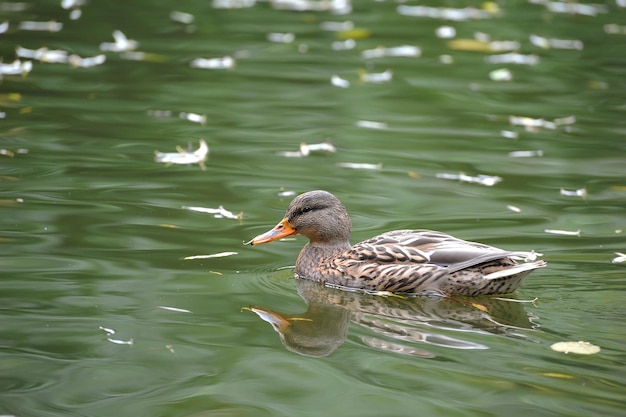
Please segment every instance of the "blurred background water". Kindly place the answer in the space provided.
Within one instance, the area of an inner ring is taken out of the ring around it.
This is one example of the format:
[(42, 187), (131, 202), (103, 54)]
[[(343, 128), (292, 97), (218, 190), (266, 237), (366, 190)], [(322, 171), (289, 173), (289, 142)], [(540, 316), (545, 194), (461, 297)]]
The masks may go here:
[[(624, 1), (577, 3), (546, 1), (450, 2), (249, 1), (177, 2), (165, 0), (122, 2), (0, 1), (0, 330), (0, 414), (16, 416), (318, 416), (404, 416), (411, 415), (480, 416), (618, 416), (626, 406), (625, 266), (626, 158), (625, 124), (626, 28)], [(352, 214), (354, 242), (394, 228), (429, 228), (504, 248), (542, 252), (550, 267), (534, 272), (508, 302), (491, 298), (448, 300), (387, 298), (344, 293), (293, 280), (292, 266), (304, 241), (300, 238), (251, 249), (241, 244), (277, 223), (294, 194), (320, 188), (336, 193)], [(196, 159), (200, 138), (211, 150), (203, 165), (164, 164), (155, 161), (155, 150)], [(583, 340), (601, 348), (595, 355), (554, 352), (552, 343)], [(301, 144), (330, 143), (316, 151)]]

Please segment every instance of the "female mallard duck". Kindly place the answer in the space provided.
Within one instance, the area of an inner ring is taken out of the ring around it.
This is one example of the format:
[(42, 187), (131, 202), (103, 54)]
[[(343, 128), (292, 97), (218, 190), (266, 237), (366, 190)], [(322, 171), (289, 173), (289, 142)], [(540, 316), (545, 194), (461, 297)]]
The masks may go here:
[[(545, 261), (534, 261), (536, 254), (532, 252), (507, 251), (486, 245), (462, 240), (440, 232), (425, 230), (400, 230), (388, 232), (351, 246), (349, 242), (351, 223), (345, 207), (332, 193), (318, 190), (298, 195), (291, 203), (282, 221), (269, 231), (254, 238), (247, 244), (254, 245), (266, 243), (291, 235), (300, 234), (306, 236), (309, 240), (300, 253), (296, 262), (295, 272), (297, 277), (325, 283), (330, 286), (363, 291), (443, 295), (471, 295), (505, 294), (515, 291), (530, 271), (546, 266)], [(531, 262), (517, 263), (515, 259), (523, 259)]]

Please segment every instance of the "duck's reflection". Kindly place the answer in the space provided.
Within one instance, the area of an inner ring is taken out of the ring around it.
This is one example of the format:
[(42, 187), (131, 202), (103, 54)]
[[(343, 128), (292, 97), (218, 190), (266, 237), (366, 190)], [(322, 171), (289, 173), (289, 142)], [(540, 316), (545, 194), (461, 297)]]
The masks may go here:
[(344, 343), (351, 322), (363, 327), (372, 335), (361, 335), (361, 340), (367, 345), (384, 350), (422, 357), (436, 357), (435, 353), (422, 349), (418, 344), (460, 349), (487, 349), (488, 346), (459, 337), (462, 332), (480, 333), (485, 332), (519, 336), (519, 329), (534, 329), (533, 317), (526, 313), (523, 303), (512, 300), (496, 299), (492, 297), (472, 298), (440, 298), (383, 296), (349, 292), (330, 288), (312, 281), (296, 279), (298, 292), (308, 305), (307, 310), (300, 314), (285, 314), (259, 306), (244, 307), (272, 325), (287, 349), (299, 354), (318, 357), (327, 356)]

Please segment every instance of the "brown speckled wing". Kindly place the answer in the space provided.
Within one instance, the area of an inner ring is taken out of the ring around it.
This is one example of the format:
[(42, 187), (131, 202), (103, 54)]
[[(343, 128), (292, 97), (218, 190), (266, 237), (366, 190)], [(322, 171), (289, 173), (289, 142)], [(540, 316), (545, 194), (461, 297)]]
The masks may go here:
[[(460, 270), (501, 258), (507, 266), (514, 265), (513, 261), (507, 258), (511, 253), (486, 245), (462, 240), (443, 233), (426, 230), (400, 230), (383, 234), (357, 244), (345, 252), (335, 260), (335, 266), (347, 276), (358, 277), (359, 286), (378, 291), (407, 292), (437, 292), (441, 287), (443, 277)], [(357, 281), (347, 284), (355, 286)]]
[(507, 256), (511, 253), (487, 245), (462, 240), (443, 233), (427, 230), (399, 230), (380, 235), (355, 245), (342, 256), (346, 258), (355, 259), (377, 263), (415, 263), (419, 264), (432, 263), (442, 266), (449, 266), (456, 270), (455, 265), (461, 264), (465, 267)]

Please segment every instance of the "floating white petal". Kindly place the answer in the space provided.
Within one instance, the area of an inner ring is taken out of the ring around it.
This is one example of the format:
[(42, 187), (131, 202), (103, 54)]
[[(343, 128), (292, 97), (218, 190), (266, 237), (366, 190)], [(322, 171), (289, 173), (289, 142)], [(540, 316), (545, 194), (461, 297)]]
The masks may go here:
[(165, 310), (177, 312), (191, 313), (191, 311), (189, 310), (184, 309), (180, 308), (165, 306), (158, 306), (158, 308)]
[(177, 152), (167, 153), (155, 151), (155, 161), (160, 163), (189, 165), (190, 164), (199, 164), (204, 171), (204, 163), (209, 153), (209, 147), (203, 139), (199, 139), (199, 148), (194, 151), (185, 150), (177, 146)]
[(184, 257), (183, 260), (205, 259), (226, 257), (236, 255), (239, 253), (237, 252), (222, 252), (220, 253), (211, 254), (203, 255), (196, 255)]
[(235, 64), (235, 59), (229, 56), (225, 56), (220, 58), (212, 58), (208, 59), (204, 58), (197, 58), (191, 61), (190, 65), (192, 68), (207, 69), (219, 70), (220, 69), (229, 69), (234, 68)]
[(575, 236), (580, 237), (581, 233), (581, 230), (579, 229), (575, 231), (571, 231), (556, 229), (544, 229), (544, 232), (549, 234), (553, 234), (569, 236)]
[(587, 192), (586, 188), (583, 188), (575, 190), (569, 190), (562, 188), (560, 190), (560, 194), (564, 196), (569, 196), (580, 197), (584, 198), (587, 196)]
[(587, 355), (599, 353), (601, 350), (601, 348), (588, 342), (580, 341), (567, 341), (565, 342), (558, 342), (551, 345), (551, 349), (558, 352), (567, 353), (587, 354)]
[(241, 220), (243, 213), (235, 214), (231, 211), (227, 210), (221, 205), (217, 208), (210, 208), (194, 206), (184, 206), (181, 208), (193, 211), (211, 214), (213, 214), (215, 218), (227, 218), (232, 219)]
[(615, 252), (616, 255), (619, 255), (613, 259), (612, 258), (612, 263), (619, 263), (626, 262), (626, 254), (618, 252)]
[(457, 180), (463, 182), (467, 182), (474, 183), (487, 186), (493, 186), (498, 183), (502, 181), (502, 178), (498, 176), (493, 176), (480, 174), (476, 176), (470, 176), (463, 173), (456, 174), (446, 173), (437, 173), (435, 177), (439, 178), (453, 180)]

